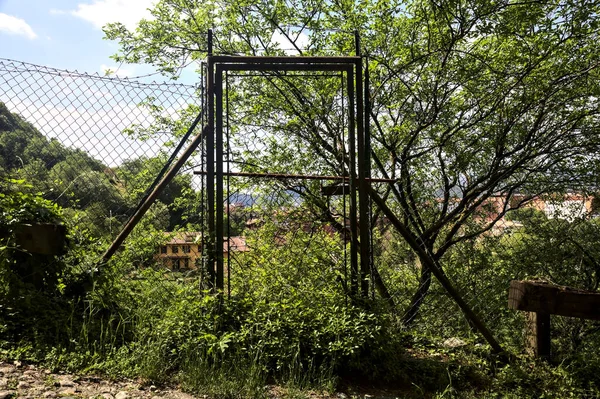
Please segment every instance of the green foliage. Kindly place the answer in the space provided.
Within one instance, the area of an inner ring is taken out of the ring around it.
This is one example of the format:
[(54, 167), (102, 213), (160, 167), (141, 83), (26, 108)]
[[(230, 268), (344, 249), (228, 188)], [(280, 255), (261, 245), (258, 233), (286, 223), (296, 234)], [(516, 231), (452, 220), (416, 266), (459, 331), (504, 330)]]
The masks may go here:
[[(42, 289), (29, 292), (13, 271), (18, 255), (12, 248), (2, 245), (2, 295), (10, 300), (1, 312), (2, 329), (20, 352), (42, 348), (53, 365), (165, 380), (173, 376), (188, 387), (227, 397), (264, 395), (263, 386), (270, 378), (294, 386), (329, 385), (337, 375), (364, 375), (410, 382), (441, 397), (477, 396), (567, 397), (598, 388), (598, 327), (587, 322), (556, 323), (553, 343), (559, 367), (520, 361), (503, 368), (485, 356), (470, 326), (420, 261), (435, 260), (468, 301), (486, 305), (484, 317), (508, 349), (521, 351), (522, 316), (506, 309), (506, 288), (510, 279), (534, 277), (595, 290), (600, 286), (597, 221), (549, 219), (529, 209), (514, 216), (523, 226), (499, 235), (488, 217), (495, 210), (489, 199), (504, 197), (503, 211), (511, 206), (516, 193), (554, 193), (598, 187), (598, 101), (599, 7), (595, 2), (386, 2), (216, 2), (161, 0), (152, 8), (153, 20), (142, 20), (134, 32), (117, 23), (105, 27), (106, 37), (120, 41), (119, 62), (150, 62), (166, 74), (177, 75), (182, 60), (197, 60), (206, 54), (205, 30), (214, 27), (216, 53), (282, 55), (281, 34), (290, 36), (299, 55), (352, 54), (352, 30), (358, 30), (370, 62), (373, 114), (372, 145), (380, 163), (373, 173), (397, 179), (393, 192), (388, 185), (374, 186), (397, 218), (419, 247), (410, 248), (378, 213), (376, 235), (387, 243), (376, 247), (376, 263), (401, 310), (414, 309), (425, 336), (409, 337), (386, 306), (349, 297), (345, 286), (347, 255), (339, 232), (341, 201), (320, 197), (318, 184), (288, 185), (269, 198), (280, 182), (264, 189), (256, 206), (267, 213), (258, 231), (244, 230), (244, 216), (230, 214), (231, 233), (246, 233), (251, 250), (231, 260), (231, 300), (201, 291), (197, 280), (153, 268), (156, 248), (165, 239), (163, 231), (198, 222), (193, 215), (202, 211), (188, 175), (178, 176), (166, 190), (99, 279), (94, 259), (109, 236), (121, 225), (165, 162), (165, 156), (132, 159), (111, 170), (82, 152), (62, 147), (0, 104), (0, 169), (27, 179), (45, 192), (43, 197), (27, 188), (2, 190), (2, 217), (6, 224), (66, 217), (72, 225), (73, 246)], [(285, 77), (238, 77), (230, 92), (233, 142), (244, 171), (310, 171), (339, 175), (348, 172), (344, 143), (346, 112), (340, 105), (341, 85), (331, 79), (311, 80), (307, 74), (298, 84)], [(180, 137), (196, 109), (189, 107), (178, 122), (160, 117), (164, 110), (148, 101), (144, 104), (158, 120), (150, 127), (133, 126), (127, 133), (144, 140), (167, 128)], [(456, 335), (466, 339), (464, 352), (439, 349), (441, 339)], [(418, 315), (422, 302), (428, 305), (428, 313)], [(408, 346), (414, 358), (400, 356)], [(414, 250), (426, 251), (419, 260)], [(53, 199), (63, 210), (43, 199)]]
[[(239, 363), (248, 365), (250, 372), (260, 380), (271, 376), (303, 386), (332, 379), (334, 370), (347, 369), (350, 360), (366, 356), (386, 334), (383, 330), (384, 316), (354, 305), (346, 297), (339, 279), (333, 252), (339, 252), (339, 240), (322, 232), (305, 233), (296, 231), (286, 235), (287, 245), (267, 244), (259, 238), (273, 233), (273, 224), (254, 232), (255, 237), (249, 238), (253, 251), (239, 263), (231, 283), (233, 297), (227, 300), (197, 290), (198, 286), (191, 281), (165, 279), (164, 272), (147, 269), (140, 271), (136, 280), (124, 281), (120, 288), (111, 288), (110, 299), (116, 301), (119, 295), (126, 295), (129, 306), (126, 318), (131, 320), (132, 341), (128, 345), (128, 372), (157, 380), (165, 378), (178, 370), (183, 372), (182, 378), (191, 383), (186, 370), (195, 375), (200, 371), (236, 370), (242, 379)], [(130, 262), (126, 255), (122, 253), (115, 262), (115, 266), (121, 262)], [(288, 251), (302, 252), (302, 256), (290, 257)]]
[[(274, 381), (287, 387), (290, 392), (312, 388), (334, 390), (339, 377), (353, 378), (357, 376), (404, 387), (442, 398), (499, 397), (551, 397), (556, 394), (575, 397), (585, 390), (596, 390), (593, 357), (570, 358), (557, 368), (523, 359), (510, 366), (501, 366), (488, 356), (488, 349), (469, 342), (462, 348), (440, 348), (436, 335), (419, 338), (399, 329), (398, 322), (375, 303), (364, 304), (347, 297), (341, 277), (344, 273), (343, 246), (339, 237), (326, 232), (321, 226), (298, 219), (290, 225), (276, 218), (247, 233), (247, 243), (252, 251), (236, 254), (231, 283), (232, 297), (228, 299), (200, 290), (196, 279), (176, 276), (151, 267), (133, 270), (132, 265), (143, 261), (128, 252), (136, 249), (149, 263), (157, 242), (147, 238), (158, 232), (150, 222), (142, 224), (126, 248), (108, 266), (102, 280), (90, 280), (95, 284), (77, 297), (69, 287), (84, 284), (78, 276), (94, 264), (89, 262), (95, 253), (84, 254), (94, 243), (81, 230), (70, 234), (78, 244), (65, 259), (78, 263), (77, 271), (62, 275), (63, 288), (45, 294), (35, 293), (16, 310), (31, 323), (17, 341), (4, 347), (13, 348), (12, 355), (43, 360), (52, 367), (103, 372), (115, 376), (141, 377), (156, 382), (176, 381), (191, 391), (226, 398), (265, 397), (267, 381)], [(469, 268), (485, 262), (492, 241), (475, 248), (479, 256)], [(11, 317), (0, 312), (4, 332), (10, 331)], [(470, 269), (472, 283), (478, 285), (482, 269)], [(410, 256), (398, 250), (393, 261), (411, 262)], [(498, 295), (496, 307), (506, 300), (504, 295)], [(501, 280), (513, 272), (508, 270), (496, 278)], [(514, 334), (516, 323), (506, 326)], [(498, 261), (497, 251), (488, 261)], [(456, 263), (465, 265), (456, 253)], [(496, 244), (508, 238), (494, 238)]]
[[(600, 53), (598, 27), (599, 4), (575, 2), (410, 1), (279, 2), (216, 2), (161, 0), (152, 10), (153, 19), (141, 21), (134, 31), (117, 22), (104, 27), (107, 39), (119, 41), (120, 50), (114, 57), (118, 62), (150, 63), (169, 76), (178, 76), (181, 59), (196, 60), (206, 56), (206, 31), (213, 29), (215, 54), (274, 55), (354, 55), (353, 31), (360, 33), (363, 54), (368, 54), (371, 89), (372, 117), (371, 141), (379, 162), (373, 165), (373, 173), (397, 179), (393, 191), (387, 184), (373, 187), (388, 205), (387, 218), (396, 218), (420, 255), (467, 284), (455, 266), (455, 246), (468, 246), (491, 229), (495, 221), (482, 217), (487, 200), (504, 197), (503, 210), (510, 208), (516, 193), (554, 193), (598, 187), (599, 111), (598, 57)], [(230, 137), (244, 170), (289, 172), (312, 171), (341, 175), (348, 169), (346, 149), (340, 144), (346, 132), (346, 113), (340, 106), (341, 85), (331, 79), (313, 79), (307, 75), (293, 80), (289, 76), (238, 77), (228, 87), (228, 117), (234, 122)], [(431, 270), (410, 265), (393, 265), (380, 273), (401, 286), (388, 288), (410, 298), (406, 320), (410, 324), (430, 290)], [(292, 188), (320, 219), (334, 219), (334, 207), (319, 195), (317, 185), (303, 184)]]
[(0, 181), (0, 225), (4, 228), (10, 227), (20, 223), (35, 222), (43, 223), (44, 222), (55, 223), (60, 222), (62, 218), (61, 209), (54, 203), (43, 198), (40, 192), (36, 193), (32, 185), (23, 180), (19, 180), (2, 177), (2, 181)]
[[(0, 273), (0, 319), (6, 336), (15, 339), (26, 336), (37, 337), (53, 336), (56, 316), (62, 305), (51, 299), (58, 293), (58, 286), (63, 270), (63, 264), (50, 256), (29, 253), (19, 247), (19, 243), (15, 242), (14, 231), (19, 225), (29, 223), (52, 223), (57, 224), (62, 222), (62, 210), (56, 205), (42, 197), (40, 193), (35, 193), (32, 186), (21, 180), (3, 178), (0, 189)], [(42, 306), (34, 305), (41, 302)]]
[[(261, 239), (273, 233), (274, 225), (268, 224), (257, 231), (249, 239), (254, 249), (240, 264), (241, 268), (232, 281), (233, 297), (228, 299), (199, 290), (197, 279), (177, 278), (160, 269), (149, 267), (133, 270), (131, 264), (151, 266), (157, 244), (165, 235), (148, 223), (139, 226), (126, 247), (106, 268), (101, 279), (92, 279), (90, 288), (75, 295), (71, 287), (86, 284), (77, 276), (88, 275), (92, 253), (86, 256), (74, 247), (65, 259), (79, 264), (74, 272), (63, 274), (60, 281), (64, 285), (45, 295), (43, 308), (26, 302), (19, 310), (21, 315), (47, 312), (55, 321), (44, 324), (55, 331), (26, 329), (19, 347), (36, 335), (27, 356), (39, 357), (39, 352), (47, 352), (44, 359), (55, 367), (102, 370), (114, 375), (140, 376), (157, 382), (176, 378), (191, 389), (206, 390), (225, 396), (261, 396), (267, 378), (274, 378), (282, 383), (301, 388), (317, 385), (331, 389), (337, 371), (359, 369), (362, 360), (390, 336), (383, 327), (387, 318), (375, 309), (368, 310), (348, 299), (338, 277), (341, 272), (339, 259), (341, 248), (339, 239), (318, 229), (311, 232), (291, 231), (284, 237), (288, 245), (267, 244)], [(78, 244), (85, 248), (94, 243), (86, 240), (84, 232), (75, 231)], [(41, 320), (33, 318), (32, 329)], [(298, 255), (290, 258), (290, 251)]]
[(244, 296), (252, 306), (240, 331), (251, 351), (263, 353), (263, 358), (271, 369), (278, 370), (312, 367), (314, 372), (322, 373), (321, 368), (334, 369), (360, 353), (374, 341), (380, 338), (383, 320), (377, 315), (351, 303), (344, 292), (343, 279), (343, 246), (339, 238), (326, 233), (322, 227), (313, 224), (307, 232), (302, 230), (303, 221), (299, 220), (284, 226), (273, 223), (267, 223), (247, 237), (248, 246), (253, 250), (243, 255), (232, 264), (238, 266), (233, 274), (232, 288), (234, 295)]
[(37, 159), (41, 161), (47, 169), (51, 168), (56, 163), (64, 160), (64, 148), (56, 139), (50, 140), (46, 139), (35, 127), (16, 114), (10, 113), (4, 103), (0, 102), (0, 149), (0, 166), (7, 171), (20, 168)]
[[(3, 173), (28, 182), (36, 191), (29, 187), (21, 187), (24, 193), (36, 194), (40, 190), (44, 199), (49, 200), (64, 209), (71, 219), (76, 219), (78, 228), (99, 240), (106, 240), (113, 236), (120, 228), (164, 165), (167, 158), (164, 153), (152, 158), (141, 157), (127, 161), (115, 168), (109, 168), (83, 151), (65, 147), (55, 139), (48, 139), (33, 126), (18, 115), (9, 111), (4, 104), (0, 102), (0, 166)], [(183, 225), (199, 222), (198, 195), (191, 187), (191, 177), (187, 175), (178, 175), (161, 194), (158, 200), (163, 204), (153, 207), (161, 210), (148, 215), (157, 229), (172, 231)], [(187, 119), (178, 120), (180, 130)]]
[[(115, 170), (116, 176), (125, 192), (128, 203), (132, 207), (140, 202), (144, 194), (163, 167), (167, 159), (164, 153), (158, 156), (150, 158), (142, 157), (126, 161)], [(191, 186), (191, 179), (190, 175), (177, 175), (159, 195), (156, 200), (169, 207), (169, 216), (168, 225), (163, 227), (168, 231), (172, 231), (181, 226), (187, 223), (194, 223), (198, 222), (198, 217), (191, 216), (200, 213), (194, 207), (197, 202), (198, 193), (194, 192)]]

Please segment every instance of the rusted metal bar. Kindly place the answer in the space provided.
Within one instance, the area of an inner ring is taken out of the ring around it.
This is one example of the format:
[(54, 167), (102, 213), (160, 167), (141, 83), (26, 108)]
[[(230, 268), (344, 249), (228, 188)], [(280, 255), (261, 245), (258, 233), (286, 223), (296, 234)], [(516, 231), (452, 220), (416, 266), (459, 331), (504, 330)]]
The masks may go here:
[(387, 217), (389, 221), (402, 236), (413, 250), (419, 257), (425, 266), (429, 268), (445, 290), (460, 308), (465, 316), (485, 338), (492, 348), (494, 352), (504, 354), (504, 350), (485, 323), (480, 318), (464, 299), (460, 293), (454, 286), (443, 271), (438, 266), (420, 244), (415, 236), (406, 227), (392, 210), (387, 205), (385, 200), (379, 196), (379, 194), (371, 188), (370, 193), (372, 199)]
[(356, 166), (356, 121), (355, 102), (354, 71), (352, 67), (346, 74), (348, 93), (348, 105), (349, 123), (348, 127), (349, 135), (349, 161), (350, 189), (349, 198), (350, 196), (349, 206), (351, 239), (350, 270), (351, 277), (350, 286), (350, 293), (355, 296), (358, 292), (359, 281), (358, 280), (359, 275), (358, 256), (359, 251), (358, 228), (358, 217), (356, 195), (357, 185)]
[(365, 150), (364, 117), (364, 107), (363, 86), (362, 63), (360, 37), (358, 31), (355, 31), (355, 37), (356, 55), (361, 58), (361, 62), (357, 63), (355, 73), (356, 101), (357, 142), (358, 148), (358, 201), (360, 248), (360, 289), (361, 293), (364, 297), (368, 297), (369, 285), (370, 253), (370, 227), (368, 197), (366, 175), (366, 162), (367, 154)]
[(206, 160), (207, 176), (206, 183), (208, 219), (208, 239), (204, 246), (207, 248), (207, 269), (210, 287), (214, 289), (216, 276), (215, 265), (215, 254), (220, 251), (215, 249), (215, 213), (214, 168), (215, 164), (214, 151), (215, 122), (214, 89), (214, 73), (213, 38), (213, 34), (212, 30), (208, 30), (208, 52), (207, 67), (208, 71), (207, 76), (208, 120), (208, 135), (206, 143)]
[(224, 218), (223, 206), (224, 202), (223, 187), (224, 180), (223, 161), (223, 83), (222, 64), (217, 64), (215, 76), (215, 103), (216, 119), (215, 142), (215, 156), (217, 160), (216, 166), (215, 181), (216, 196), (215, 201), (216, 206), (215, 215), (215, 247), (216, 287), (219, 293), (224, 290), (224, 273), (223, 244), (223, 234), (224, 230), (223, 226)]
[[(266, 172), (262, 173), (256, 172), (224, 172), (223, 175), (225, 176), (238, 177), (259, 178), (287, 179), (308, 180), (321, 180), (344, 181), (349, 181), (351, 177), (347, 176), (321, 175), (293, 174), (270, 173)], [(394, 179), (378, 178), (366, 178), (366, 180), (372, 182), (395, 183), (398, 181)], [(206, 175), (207, 171), (194, 171), (193, 173), (197, 175)]]
[[(210, 56), (210, 63), (215, 69), (216, 89), (214, 93), (217, 98), (217, 121), (216, 144), (215, 148), (217, 168), (216, 177), (216, 201), (208, 201), (219, 208), (208, 211), (216, 218), (214, 237), (215, 243), (223, 238), (220, 232), (223, 217), (222, 206), (222, 176), (266, 177), (311, 180), (334, 180), (349, 181), (350, 209), (349, 213), (351, 236), (351, 291), (354, 295), (358, 293), (359, 281), (358, 253), (359, 249), (357, 199), (358, 185), (357, 172), (356, 123), (360, 125), (360, 138), (363, 134), (362, 95), (361, 57), (265, 57), (229, 56)], [(340, 176), (327, 178), (322, 176), (267, 174), (254, 174), (239, 172), (223, 173), (222, 128), (222, 72), (231, 71), (339, 71), (345, 73), (348, 87), (349, 138), (350, 144), (349, 177)], [(219, 255), (221, 251), (216, 247), (213, 259), (217, 258), (217, 274), (220, 269)], [(361, 189), (366, 197), (366, 180), (363, 172)], [(360, 169), (364, 170), (364, 160), (360, 158)], [(359, 103), (359, 116), (355, 107), (355, 101)], [(360, 99), (355, 99), (355, 89)], [(368, 289), (368, 281), (361, 276), (361, 280), (365, 280)], [(213, 184), (213, 180), (209, 179), (209, 184)], [(368, 257), (361, 257), (368, 262)], [(360, 147), (364, 151), (363, 142)], [(194, 172), (200, 175), (204, 172)], [(369, 220), (367, 215), (364, 220)], [(364, 229), (368, 233), (368, 227)]]
[(289, 57), (289, 56), (282, 57), (272, 56), (232, 56), (223, 55), (219, 56), (214, 56), (213, 59), (215, 63), (236, 63), (259, 64), (310, 64), (353, 63), (360, 62), (360, 57), (348, 56), (344, 57), (310, 56)]
[(227, 63), (221, 63), (217, 65), (224, 70), (241, 71), (345, 71), (354, 66), (354, 64), (350, 63), (315, 64), (249, 64)]
[[(108, 262), (141, 219), (162, 191), (171, 181), (196, 149), (208, 131), (208, 127), (204, 127), (201, 133), (196, 136), (188, 147), (181, 156), (169, 170), (144, 201), (132, 217), (102, 256), (101, 261), (102, 265)], [(193, 130), (199, 122), (203, 112), (201, 112), (192, 125), (191, 129)]]
[[(371, 177), (371, 144), (370, 121), (370, 111), (371, 107), (370, 96), (370, 85), (369, 62), (368, 57), (364, 57), (364, 66), (365, 70), (364, 75), (364, 127), (365, 157), (364, 161), (365, 167), (365, 180), (368, 182)], [(375, 288), (377, 285), (382, 283), (382, 281), (377, 281), (375, 277), (380, 277), (375, 267), (373, 245), (373, 229), (372, 206), (370, 198), (368, 200), (369, 236), (370, 240), (369, 245), (370, 250), (369, 257), (369, 264), (370, 280), (372, 284), (371, 294), (374, 300)]]

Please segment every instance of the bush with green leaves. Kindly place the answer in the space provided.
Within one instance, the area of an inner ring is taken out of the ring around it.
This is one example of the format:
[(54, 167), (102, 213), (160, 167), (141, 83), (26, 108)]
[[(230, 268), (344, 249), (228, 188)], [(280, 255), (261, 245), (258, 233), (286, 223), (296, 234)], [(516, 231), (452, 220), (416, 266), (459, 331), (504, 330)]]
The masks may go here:
[(9, 228), (21, 223), (33, 222), (38, 223), (48, 222), (49, 223), (58, 223), (62, 222), (62, 212), (59, 206), (52, 202), (43, 198), (42, 193), (37, 192), (32, 185), (27, 183), (25, 179), (15, 179), (7, 177), (2, 177), (0, 184), (0, 226), (5, 229)]
[(240, 333), (249, 349), (262, 353), (268, 367), (272, 370), (281, 370), (292, 367), (336, 368), (362, 351), (381, 334), (383, 320), (372, 310), (365, 309), (349, 298), (345, 284), (347, 274), (344, 249), (344, 244), (338, 235), (327, 233), (322, 226), (298, 223), (303, 226), (281, 226), (276, 223), (269, 223), (247, 236), (247, 243), (251, 250), (241, 255), (237, 261), (232, 263), (232, 290), (234, 295), (245, 298), (252, 306), (241, 329)]
[[(240, 362), (253, 365), (250, 369), (263, 379), (269, 376), (287, 381), (302, 375), (302, 384), (325, 379), (336, 371), (359, 365), (358, 358), (368, 356), (373, 347), (380, 347), (388, 330), (384, 328), (387, 318), (377, 310), (349, 297), (343, 283), (343, 245), (340, 238), (321, 229), (287, 231), (274, 241), (273, 236), (279, 227), (269, 223), (246, 237), (250, 250), (231, 262), (231, 299), (201, 291), (197, 279), (171, 274), (159, 269), (148, 268), (138, 271), (136, 278), (110, 278), (111, 285), (98, 286), (94, 294), (98, 304), (112, 301), (128, 327), (125, 357), (120, 351), (122, 372), (160, 380), (176, 371), (227, 366), (232, 367)], [(116, 257), (112, 271), (124, 271), (130, 260), (126, 250)]]
[(59, 289), (59, 282), (65, 265), (53, 256), (29, 253), (18, 245), (14, 237), (14, 231), (19, 225), (29, 223), (62, 223), (62, 210), (56, 205), (45, 199), (25, 181), (3, 177), (0, 183), (0, 328), (4, 336), (14, 340), (23, 337), (33, 340), (48, 336), (55, 336), (55, 321), (65, 303), (58, 304), (48, 298), (57, 296)]

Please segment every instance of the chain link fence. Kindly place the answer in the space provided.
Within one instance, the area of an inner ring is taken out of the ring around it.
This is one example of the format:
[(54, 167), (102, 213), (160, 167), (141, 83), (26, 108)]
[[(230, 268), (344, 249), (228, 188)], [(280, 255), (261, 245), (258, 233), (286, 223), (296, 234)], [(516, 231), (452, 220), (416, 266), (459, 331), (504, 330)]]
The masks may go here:
[[(264, 269), (275, 287), (286, 288), (300, 295), (307, 303), (318, 301), (321, 293), (335, 291), (341, 301), (349, 288), (350, 251), (348, 181), (344, 179), (349, 151), (347, 147), (348, 125), (346, 91), (343, 75), (339, 73), (299, 72), (282, 74), (275, 72), (228, 72), (225, 77), (224, 138), (224, 167), (225, 229), (229, 238), (240, 245), (230, 245), (226, 261), (226, 269), (233, 285), (228, 287), (235, 295), (235, 288), (251, 292), (248, 282), (253, 281), (252, 276)], [(255, 93), (250, 97), (244, 97), (241, 93)], [(327, 106), (327, 115), (322, 113)], [(299, 82), (308, 83), (300, 87)]]
[[(349, 264), (348, 127), (343, 80), (338, 75), (305, 73), (290, 75), (238, 73), (226, 76), (224, 166), (225, 258), (227, 291), (231, 295), (277, 289), (282, 296), (293, 291), (312, 301), (333, 300), (319, 295), (327, 290), (337, 292), (335, 300), (347, 300)], [(74, 231), (71, 238), (97, 244), (91, 255), (97, 256), (123, 227), (167, 163), (178, 143), (186, 138), (191, 122), (204, 106), (204, 87), (167, 83), (152, 83), (71, 72), (4, 59), (0, 60), (0, 150), (2, 174), (27, 180), (32, 191), (42, 192), (45, 198), (61, 206)], [(440, 252), (435, 236), (425, 231), (441, 213), (449, 214), (461, 206), (461, 192), (443, 187), (435, 159), (406, 185), (406, 177), (386, 151), (384, 136), (374, 141), (373, 177), (395, 181), (372, 183), (373, 188), (404, 223), (415, 226), (417, 243), (440, 255), (433, 258), (464, 300), (505, 348), (523, 350), (524, 315), (507, 308), (507, 290), (512, 279), (535, 279), (592, 290), (599, 289), (600, 255), (596, 246), (600, 233), (593, 196), (589, 193), (545, 191), (544, 195), (530, 195), (528, 191), (488, 193), (486, 199), (456, 214), (434, 234), (459, 237)], [(118, 255), (129, 267), (126, 275), (148, 285), (147, 267), (164, 271), (164, 279), (151, 278), (156, 298), (166, 302), (183, 283), (205, 290), (208, 271), (203, 247), (206, 233), (206, 151), (204, 142), (160, 196)], [(372, 204), (370, 219), (373, 254), (370, 291), (393, 305), (389, 309), (413, 331), (438, 346), (459, 346), (482, 341), (473, 325), (390, 221), (390, 216)], [(557, 354), (566, 357), (598, 350), (600, 328), (596, 322), (553, 318), (553, 344)], [(373, 114), (373, 129), (386, 118), (377, 108)], [(269, 277), (258, 283), (254, 280), (265, 273)]]
[[(146, 83), (142, 80), (104, 76), (68, 71), (11, 60), (0, 59), (0, 172), (7, 177), (26, 181), (19, 189), (32, 194), (41, 193), (44, 198), (60, 206), (68, 229), (67, 241), (80, 250), (71, 250), (55, 262), (56, 270), (60, 268), (59, 263), (67, 262), (77, 275), (95, 275), (102, 253), (120, 232), (174, 156), (181, 152), (179, 144), (187, 144), (196, 132), (186, 135), (192, 121), (202, 106), (201, 87), (174, 83)], [(186, 165), (163, 191), (119, 253), (119, 263), (128, 265), (117, 272), (135, 284), (148, 284), (142, 270), (149, 267), (163, 272), (165, 279), (153, 279), (157, 297), (167, 301), (179, 286), (172, 282), (189, 274), (195, 275), (201, 255), (195, 232), (203, 231), (201, 195), (203, 179), (192, 175), (192, 169), (203, 162), (200, 147), (188, 161)], [(24, 278), (42, 278), (38, 270), (34, 267)], [(191, 230), (190, 234), (178, 231)]]

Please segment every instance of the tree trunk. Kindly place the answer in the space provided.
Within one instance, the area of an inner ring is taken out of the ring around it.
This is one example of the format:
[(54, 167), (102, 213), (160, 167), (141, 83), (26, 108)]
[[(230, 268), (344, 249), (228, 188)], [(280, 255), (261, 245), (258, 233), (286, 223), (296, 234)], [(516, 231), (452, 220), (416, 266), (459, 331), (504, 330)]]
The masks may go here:
[(373, 271), (373, 275), (374, 285), (377, 291), (381, 296), (381, 297), (385, 299), (392, 308), (395, 308), (395, 303), (380, 274), (376, 266), (372, 264)]
[(407, 327), (411, 325), (414, 320), (418, 315), (420, 308), (426, 297), (430, 288), (432, 279), (432, 273), (430, 268), (425, 265), (425, 262), (421, 262), (421, 274), (419, 282), (419, 286), (417, 290), (412, 297), (411, 302), (403, 318), (403, 324)]

